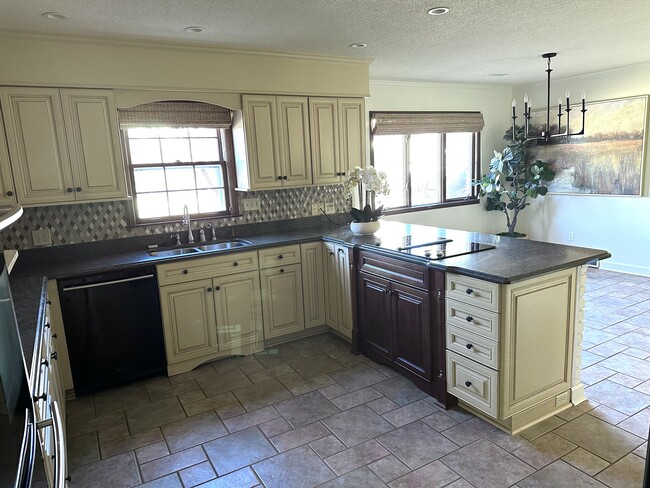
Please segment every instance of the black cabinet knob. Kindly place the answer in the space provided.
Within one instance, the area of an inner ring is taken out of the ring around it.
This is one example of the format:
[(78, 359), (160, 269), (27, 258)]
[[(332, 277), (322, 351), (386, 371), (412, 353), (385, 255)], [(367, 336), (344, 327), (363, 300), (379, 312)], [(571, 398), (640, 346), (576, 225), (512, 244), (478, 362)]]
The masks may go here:
[(473, 344), (469, 343), (467, 343), (466, 346), (467, 349), (470, 350), (473, 348)]
[(69, 188), (71, 187), (67, 188), (66, 190), (68, 193), (72, 193), (73, 192), (73, 188)]
[(472, 383), (469, 381), (465, 381), (465, 385), (466, 387), (470, 387)]
[(57, 337), (59, 336), (55, 333), (51, 335), (53, 336), (52, 337), (55, 339), (59, 338)]
[(10, 197), (13, 196), (13, 191), (8, 191), (7, 190), (6, 195)]
[(44, 393), (38, 396), (33, 396), (33, 400), (36, 402), (40, 400), (46, 401), (45, 400), (47, 399), (47, 395), (48, 394)]
[(341, 172), (341, 176), (346, 176), (346, 172)]
[(55, 350), (51, 355), (51, 359), (54, 360), (58, 360), (58, 354)]
[(467, 288), (466, 291), (467, 294), (469, 295), (473, 293), (474, 291), (473, 289), (469, 288)]
[(237, 267), (238, 266), (238, 262), (234, 261), (236, 262), (233, 262), (233, 266)]
[(215, 291), (219, 291), (220, 290), (220, 286), (215, 286)]
[(46, 303), (47, 305), (51, 305), (52, 304), (51, 300), (47, 300)]
[(474, 320), (472, 316), (467, 316), (465, 320), (468, 322), (472, 322)]
[(82, 188), (80, 187), (76, 187), (75, 190), (77, 192), (82, 192)]
[(50, 328), (51, 324), (50, 326), (50, 322), (46, 322), (44, 325), (44, 328)]
[(277, 176), (277, 180), (282, 180), (282, 176)]
[(186, 275), (187, 275), (189, 271), (186, 269), (185, 269), (181, 272)]
[(284, 273), (285, 272), (284, 268), (282, 268), (278, 271), (281, 273)]
[(212, 292), (212, 288), (210, 287), (208, 287), (207, 290), (207, 292)]
[(340, 253), (344, 253), (345, 251), (343, 249), (339, 248), (338, 251)]
[(386, 294), (389, 294), (390, 293), (390, 289), (386, 288), (385, 291)]
[(282, 178), (283, 180), (287, 180), (289, 178), (287, 176), (283, 176)]
[(334, 253), (333, 251), (329, 251), (329, 255), (331, 256), (335, 254)]
[(279, 259), (283, 259), (283, 255), (279, 255), (278, 258)]

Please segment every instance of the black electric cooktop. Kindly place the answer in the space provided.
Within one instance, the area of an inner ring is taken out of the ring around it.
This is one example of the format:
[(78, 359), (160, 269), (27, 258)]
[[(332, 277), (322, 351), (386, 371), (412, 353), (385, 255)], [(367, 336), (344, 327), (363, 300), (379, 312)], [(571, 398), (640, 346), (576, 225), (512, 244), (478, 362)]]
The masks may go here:
[(402, 240), (402, 245), (393, 248), (402, 253), (433, 260), (438, 260), (478, 252), (495, 248), (495, 245), (481, 243), (463, 240), (457, 240), (442, 238), (433, 241), (423, 242), (414, 241), (411, 236), (405, 236)]

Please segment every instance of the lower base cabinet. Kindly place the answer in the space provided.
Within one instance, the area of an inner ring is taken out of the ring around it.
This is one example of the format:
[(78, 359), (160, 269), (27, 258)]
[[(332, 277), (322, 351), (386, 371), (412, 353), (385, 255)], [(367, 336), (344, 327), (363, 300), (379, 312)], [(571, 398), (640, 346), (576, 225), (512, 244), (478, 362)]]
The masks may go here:
[(264, 324), (264, 336), (266, 340), (301, 331), (305, 329), (302, 290), (302, 276), (300, 263), (260, 270)]
[(352, 301), (353, 292), (351, 282), (351, 261), (350, 256), (351, 250), (344, 246), (328, 242), (323, 243), (325, 268), (325, 278), (326, 286), (325, 291), (326, 313), (326, 324), (348, 339), (352, 339), (353, 324)]

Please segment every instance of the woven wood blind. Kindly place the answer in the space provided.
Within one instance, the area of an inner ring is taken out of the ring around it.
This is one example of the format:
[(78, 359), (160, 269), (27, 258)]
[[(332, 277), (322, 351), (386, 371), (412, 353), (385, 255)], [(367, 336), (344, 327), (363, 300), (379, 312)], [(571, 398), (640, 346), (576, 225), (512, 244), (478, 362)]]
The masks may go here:
[(371, 127), (374, 135), (403, 135), (429, 133), (474, 132), (480, 132), (484, 126), (483, 114), (479, 112), (375, 112), (371, 114)]
[(120, 127), (124, 129), (139, 127), (151, 127), (194, 128), (198, 127), (221, 128), (231, 128), (231, 112), (227, 108), (207, 103), (186, 101), (165, 101), (143, 104), (128, 108), (118, 108)]

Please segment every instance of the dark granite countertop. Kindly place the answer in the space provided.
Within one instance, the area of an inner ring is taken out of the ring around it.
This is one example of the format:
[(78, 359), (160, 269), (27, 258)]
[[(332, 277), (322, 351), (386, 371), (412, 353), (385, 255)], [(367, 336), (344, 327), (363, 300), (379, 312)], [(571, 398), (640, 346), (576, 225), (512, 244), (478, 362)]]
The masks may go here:
[[(246, 230), (221, 237), (242, 237), (250, 241), (252, 245), (235, 250), (199, 253), (171, 258), (152, 257), (146, 253), (147, 245), (168, 242), (168, 236), (150, 236), (19, 251), (19, 257), (10, 278), (17, 316), (26, 358), (29, 367), (37, 324), (44, 293), (43, 278), (56, 279), (108, 271), (120, 268), (161, 263), (175, 260), (211, 256), (221, 253), (243, 252), (260, 248), (313, 241), (321, 239), (377, 252), (415, 262), (424, 263), (434, 268), (504, 284), (610, 257), (607, 251), (526, 240), (387, 221), (383, 221), (381, 229), (374, 236), (354, 236), (348, 227), (322, 223), (298, 229), (279, 230), (258, 225), (261, 232), (256, 234), (253, 226), (246, 226)], [(409, 252), (397, 251), (397, 247), (404, 244), (408, 235), (412, 244), (430, 242), (442, 237), (456, 241), (477, 242), (497, 246), (493, 249), (472, 254), (433, 260)]]

